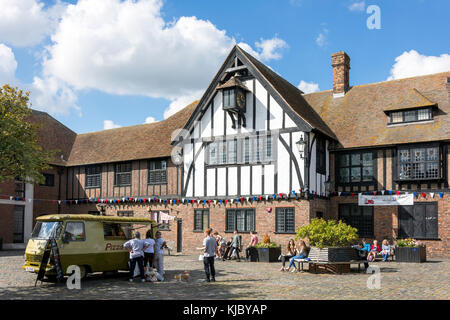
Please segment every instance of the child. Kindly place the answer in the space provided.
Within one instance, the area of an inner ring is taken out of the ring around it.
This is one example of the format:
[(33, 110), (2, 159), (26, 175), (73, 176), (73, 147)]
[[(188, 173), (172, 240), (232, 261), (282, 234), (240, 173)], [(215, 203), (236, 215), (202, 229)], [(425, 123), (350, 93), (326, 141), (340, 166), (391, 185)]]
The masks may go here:
[(367, 257), (367, 260), (370, 261), (375, 261), (376, 255), (376, 254), (380, 252), (381, 250), (378, 244), (377, 245), (377, 240), (375, 240), (374, 239), (373, 244), (370, 248), (370, 251)]
[(383, 261), (387, 261), (391, 250), (391, 248), (387, 239), (384, 239), (382, 243), (382, 249), (381, 254), (383, 257)]
[(161, 236), (161, 232), (157, 230), (155, 237), (156, 237), (155, 242), (156, 244), (155, 249), (156, 267), (159, 274), (163, 277), (164, 277), (164, 247), (166, 246), (166, 242)]

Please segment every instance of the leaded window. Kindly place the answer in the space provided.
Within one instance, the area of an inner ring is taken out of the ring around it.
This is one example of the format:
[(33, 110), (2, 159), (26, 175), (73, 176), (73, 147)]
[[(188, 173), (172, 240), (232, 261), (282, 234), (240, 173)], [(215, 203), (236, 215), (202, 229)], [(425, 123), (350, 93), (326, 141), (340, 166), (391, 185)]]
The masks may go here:
[(209, 209), (197, 209), (195, 210), (194, 211), (194, 231), (204, 231), (209, 228), (209, 222), (210, 224), (209, 217)]
[(339, 204), (339, 219), (357, 229), (360, 238), (369, 237), (373, 237), (374, 233), (373, 208), (372, 206), (358, 206), (358, 204)]
[(152, 160), (148, 162), (148, 184), (154, 185), (159, 184), (166, 184), (167, 182), (167, 161), (165, 160)]
[(85, 169), (85, 184), (86, 188), (97, 188), (101, 186), (101, 166), (99, 165), (93, 165), (91, 166), (87, 166)]
[(374, 163), (373, 152), (354, 152), (356, 153), (339, 154), (337, 158), (338, 159), (337, 164), (338, 179), (339, 183), (350, 183), (371, 182), (373, 181)]
[(316, 150), (316, 171), (323, 174), (326, 174), (326, 140), (322, 138), (318, 137), (317, 139)]
[(115, 186), (122, 186), (131, 185), (131, 170), (132, 172), (131, 166), (131, 162), (127, 162), (123, 163), (117, 163), (115, 167), (115, 177), (114, 182)]
[(276, 208), (276, 232), (281, 233), (295, 233), (295, 210), (292, 206), (288, 208)]
[(226, 209), (226, 231), (231, 232), (236, 229), (240, 232), (247, 232), (255, 230), (255, 209)]
[(398, 153), (399, 155), (398, 159), (399, 163), (399, 180), (410, 180), (433, 179), (440, 179), (440, 174), (439, 147), (435, 146), (435, 147), (400, 148)]
[(432, 108), (422, 108), (420, 109), (400, 111), (391, 112), (389, 115), (390, 121), (391, 124), (396, 123), (404, 123), (421, 121), (432, 120), (433, 118)]

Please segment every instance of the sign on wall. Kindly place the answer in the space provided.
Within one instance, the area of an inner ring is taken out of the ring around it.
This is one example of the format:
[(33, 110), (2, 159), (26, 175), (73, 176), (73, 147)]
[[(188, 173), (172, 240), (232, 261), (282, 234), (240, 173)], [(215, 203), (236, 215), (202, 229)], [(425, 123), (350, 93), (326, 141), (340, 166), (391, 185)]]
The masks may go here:
[(388, 195), (368, 195), (358, 194), (358, 205), (361, 206), (405, 206), (414, 204), (413, 198), (413, 194)]

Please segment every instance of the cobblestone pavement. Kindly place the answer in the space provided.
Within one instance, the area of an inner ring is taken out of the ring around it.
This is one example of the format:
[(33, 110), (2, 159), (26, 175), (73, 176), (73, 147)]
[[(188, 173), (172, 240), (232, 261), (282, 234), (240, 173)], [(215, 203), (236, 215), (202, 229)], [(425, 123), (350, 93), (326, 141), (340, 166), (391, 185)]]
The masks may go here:
[[(166, 278), (164, 282), (153, 283), (127, 282), (127, 272), (122, 272), (113, 276), (105, 276), (100, 273), (91, 274), (81, 284), (81, 290), (70, 290), (50, 282), (39, 283), (34, 287), (36, 276), (21, 269), (24, 260), (22, 251), (0, 251), (0, 299), (170, 299), (317, 299), (450, 299), (450, 259), (436, 259), (420, 264), (413, 263), (379, 262), (371, 264), (381, 267), (381, 289), (367, 289), (367, 281), (370, 275), (362, 272), (358, 273), (356, 267), (351, 268), (355, 271), (344, 275), (279, 272), (280, 263), (215, 261), (217, 283), (204, 283), (203, 263), (193, 255), (174, 255), (165, 257)], [(185, 271), (190, 270), (190, 282), (180, 282), (173, 277)]]

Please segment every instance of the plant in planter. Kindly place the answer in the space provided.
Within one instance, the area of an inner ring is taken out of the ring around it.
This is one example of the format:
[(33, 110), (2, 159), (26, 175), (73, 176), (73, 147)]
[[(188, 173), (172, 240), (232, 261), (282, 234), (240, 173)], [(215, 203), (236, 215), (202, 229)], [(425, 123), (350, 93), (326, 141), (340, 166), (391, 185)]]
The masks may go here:
[(397, 240), (395, 251), (396, 260), (399, 262), (426, 262), (426, 246), (419, 241), (411, 238), (407, 239), (401, 239)]
[(297, 231), (296, 240), (308, 238), (312, 248), (309, 253), (309, 257), (319, 260), (336, 262), (353, 260), (356, 256), (356, 251), (349, 246), (358, 238), (357, 229), (348, 225), (341, 221), (331, 220), (326, 221), (321, 218), (311, 220), (310, 224), (300, 227)]
[(270, 241), (270, 238), (266, 232), (262, 242), (258, 243), (255, 247), (257, 251), (257, 257), (258, 261), (263, 262), (273, 262), (278, 261), (278, 258), (281, 254), (281, 247), (279, 246), (275, 243)]

